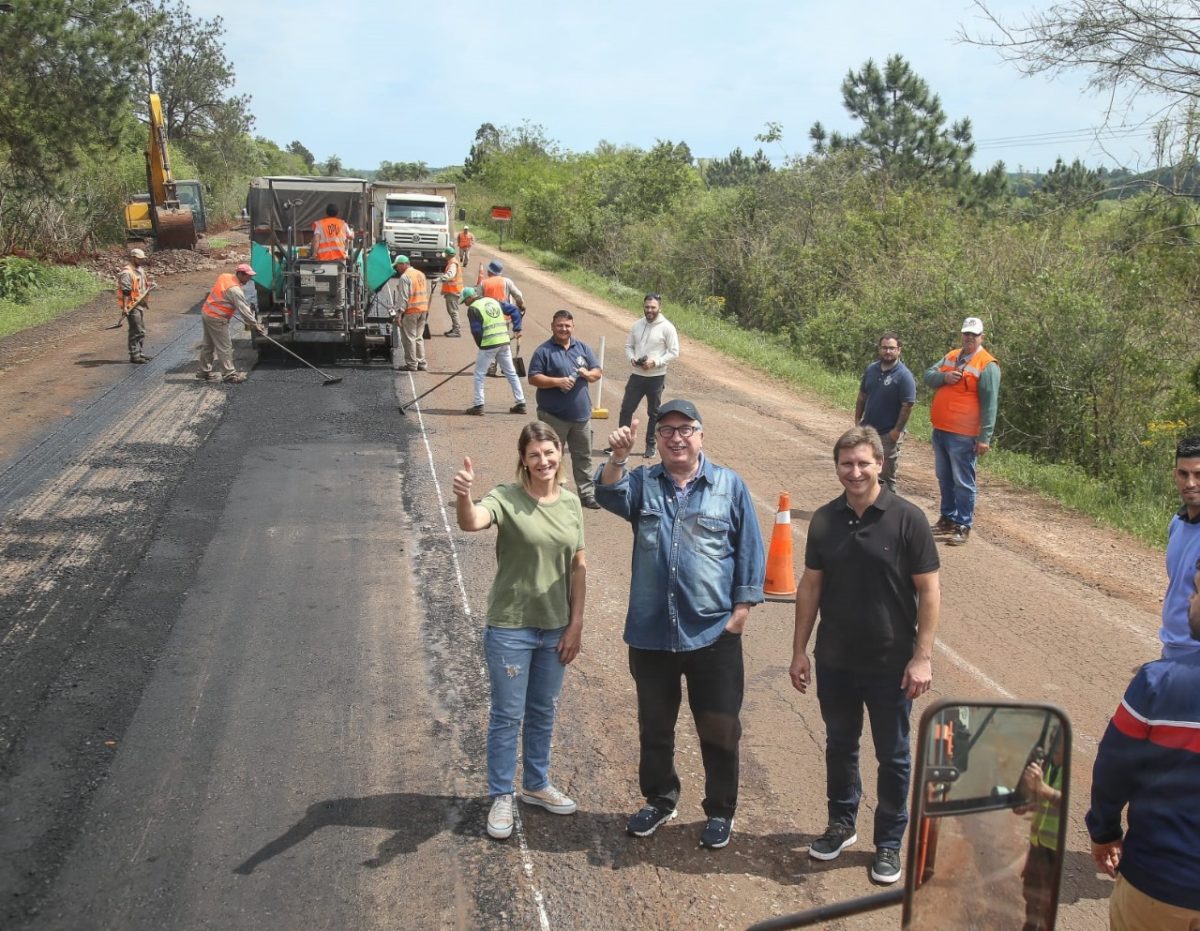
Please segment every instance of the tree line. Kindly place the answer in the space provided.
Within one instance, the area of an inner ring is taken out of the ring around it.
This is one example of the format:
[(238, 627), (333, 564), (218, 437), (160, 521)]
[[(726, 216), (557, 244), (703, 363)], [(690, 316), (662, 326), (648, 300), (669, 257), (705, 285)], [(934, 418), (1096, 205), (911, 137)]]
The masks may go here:
[[(899, 55), (879, 66), (871, 61), (848, 73), (841, 87), (843, 105), (859, 129), (853, 134), (831, 133), (817, 123), (809, 133), (812, 150), (774, 165), (760, 149), (749, 156), (739, 148), (722, 158), (697, 161), (683, 141), (661, 140), (648, 150), (602, 143), (589, 153), (563, 152), (540, 125), (480, 126), (464, 164), (460, 201), (478, 218), (495, 202), (514, 206), (513, 235), (643, 291), (661, 291), (668, 301), (706, 307), (745, 328), (785, 335), (797, 353), (835, 370), (858, 372), (873, 356), (880, 331), (897, 330), (911, 367), (924, 369), (954, 344), (964, 316), (982, 317), (1004, 373), (998, 441), (1004, 447), (1083, 469), (1109, 483), (1117, 495), (1165, 485), (1173, 440), (1182, 431), (1200, 426), (1198, 352), (1200, 339), (1192, 322), (1200, 286), (1194, 255), (1198, 209), (1168, 185), (1151, 185), (1125, 200), (1109, 200), (1105, 173), (1060, 161), (1032, 191), (1017, 191), (1002, 162), (981, 173), (971, 169), (971, 122), (947, 118), (936, 95)], [(782, 143), (783, 127), (770, 123), (756, 142)], [(1185, 145), (1172, 168), (1186, 168), (1190, 156)]]

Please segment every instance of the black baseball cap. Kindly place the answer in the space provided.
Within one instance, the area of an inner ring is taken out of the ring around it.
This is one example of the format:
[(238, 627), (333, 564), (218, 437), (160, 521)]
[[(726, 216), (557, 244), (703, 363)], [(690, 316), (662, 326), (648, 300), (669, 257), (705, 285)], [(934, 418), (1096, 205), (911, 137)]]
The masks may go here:
[(679, 413), (702, 425), (702, 420), (698, 411), (693, 403), (684, 399), (676, 399), (667, 402), (660, 407), (658, 414), (660, 420), (666, 415), (670, 413)]

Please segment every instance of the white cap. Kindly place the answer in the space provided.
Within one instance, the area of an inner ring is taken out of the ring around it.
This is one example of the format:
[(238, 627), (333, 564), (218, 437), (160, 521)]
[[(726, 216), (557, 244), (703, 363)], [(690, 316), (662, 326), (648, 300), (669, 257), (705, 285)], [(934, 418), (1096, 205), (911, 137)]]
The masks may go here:
[(978, 317), (969, 317), (964, 320), (960, 332), (978, 335), (982, 335), (984, 331), (983, 323)]
[(144, 260), (147, 258), (146, 252), (139, 248), (132, 248), (129, 252), (130, 257), (137, 259)]

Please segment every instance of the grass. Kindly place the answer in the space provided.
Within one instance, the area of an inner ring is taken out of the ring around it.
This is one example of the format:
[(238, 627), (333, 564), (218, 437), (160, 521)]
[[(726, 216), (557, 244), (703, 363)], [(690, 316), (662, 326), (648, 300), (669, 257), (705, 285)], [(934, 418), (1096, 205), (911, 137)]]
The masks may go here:
[(112, 286), (111, 282), (106, 282), (87, 270), (65, 266), (49, 266), (45, 268), (45, 284), (38, 288), (27, 304), (0, 299), (0, 338), (25, 330), (54, 319), (90, 301), (98, 293)]
[(205, 248), (209, 250), (218, 250), (226, 248), (230, 245), (230, 240), (225, 239), (218, 237), (205, 237), (204, 242)]
[[(1165, 530), (1170, 515), (1179, 503), (1164, 496), (1162, 485), (1149, 478), (1137, 489), (1119, 491), (1077, 466), (1042, 462), (1023, 454), (995, 448), (982, 462), (981, 468), (990, 475), (1034, 491), (1159, 548), (1165, 547)], [(785, 338), (771, 334), (746, 330), (703, 309), (671, 303), (669, 317), (681, 332), (753, 367), (774, 378), (852, 412), (861, 373), (832, 372), (817, 362), (799, 357)], [(504, 250), (525, 256), (582, 289), (629, 310), (632, 315), (641, 315), (642, 291), (583, 269), (558, 255), (505, 238)], [(931, 436), (927, 405), (918, 404), (908, 424), (910, 434), (929, 442)], [(487, 230), (479, 238), (494, 246), (498, 239)], [(913, 370), (919, 382), (923, 366)], [(1163, 462), (1164, 474), (1172, 463)]]

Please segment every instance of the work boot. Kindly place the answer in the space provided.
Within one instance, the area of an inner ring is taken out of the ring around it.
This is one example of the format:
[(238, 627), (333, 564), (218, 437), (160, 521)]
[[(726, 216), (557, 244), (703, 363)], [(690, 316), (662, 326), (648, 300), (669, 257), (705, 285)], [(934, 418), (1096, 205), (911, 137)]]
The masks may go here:
[(416, 370), (422, 372), (427, 371), (428, 367), (427, 363), (423, 362), (417, 364)]
[(129, 359), (131, 364), (143, 364), (150, 361), (144, 357), (140, 356), (133, 356)]
[(509, 413), (516, 414), (526, 414), (527, 412), (526, 402), (518, 402), (509, 408)]
[(212, 380), (217, 376), (210, 370), (206, 370), (200, 369), (196, 374), (197, 379), (204, 381), (208, 381)]
[(955, 530), (956, 526), (955, 522), (944, 516), (940, 516), (937, 522), (931, 526), (932, 534), (939, 536), (951, 535)]
[(418, 366), (410, 364), (406, 364), (399, 367), (395, 370), (405, 372), (415, 372), (419, 370)]
[(466, 410), (464, 413), (468, 415), (479, 416), (484, 416), (484, 405), (476, 405)]
[(459, 327), (454, 327), (447, 331), (443, 335), (444, 337), (457, 338), (461, 337), (461, 333)]
[(497, 369), (496, 365), (493, 365), (488, 368), (487, 373), (487, 377), (494, 378), (500, 377), (500, 374)]
[(222, 380), (224, 383), (235, 384), (239, 384), (245, 382), (247, 379), (247, 375), (243, 372), (235, 371), (224, 376)]
[(964, 525), (957, 525), (954, 530), (945, 540), (947, 546), (960, 546), (968, 543), (971, 528)]

